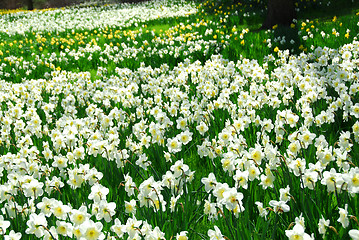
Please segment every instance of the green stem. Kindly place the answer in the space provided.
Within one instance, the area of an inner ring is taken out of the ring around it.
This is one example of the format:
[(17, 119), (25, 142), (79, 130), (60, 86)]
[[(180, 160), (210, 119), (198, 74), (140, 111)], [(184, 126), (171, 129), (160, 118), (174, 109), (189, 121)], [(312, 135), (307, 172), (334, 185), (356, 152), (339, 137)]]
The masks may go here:
[(279, 215), (277, 212), (276, 215), (273, 229), (271, 239), (275, 239), (275, 236), (277, 225)]

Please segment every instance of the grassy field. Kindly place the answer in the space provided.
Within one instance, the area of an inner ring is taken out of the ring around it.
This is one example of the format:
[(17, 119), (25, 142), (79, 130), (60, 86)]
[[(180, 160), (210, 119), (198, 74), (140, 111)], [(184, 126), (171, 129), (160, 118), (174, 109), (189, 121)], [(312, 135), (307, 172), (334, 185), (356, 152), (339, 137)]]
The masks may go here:
[(353, 1), (306, 0), (296, 2), (297, 18), (290, 27), (275, 26), (268, 30), (258, 30), (265, 16), (265, 2), (260, 0), (230, 1), (167, 1), (161, 0), (136, 4), (80, 6), (58, 9), (0, 11), (0, 131), (0, 235), (5, 239), (207, 239), (359, 239), (359, 167), (359, 58), (359, 4)]

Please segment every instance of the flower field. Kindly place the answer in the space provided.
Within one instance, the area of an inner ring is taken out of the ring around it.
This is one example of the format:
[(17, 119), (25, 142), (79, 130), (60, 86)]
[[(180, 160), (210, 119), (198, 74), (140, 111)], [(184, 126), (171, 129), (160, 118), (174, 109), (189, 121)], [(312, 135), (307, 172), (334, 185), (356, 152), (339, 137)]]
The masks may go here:
[[(275, 26), (271, 30), (255, 31), (262, 19), (264, 2), (251, 0), (226, 5), (229, 1), (202, 1), (159, 0), (135, 4), (77, 6), (60, 9), (0, 11), (0, 128), (0, 235), (5, 239), (179, 239), (359, 239), (359, 16), (359, 7), (344, 15), (313, 19), (300, 18), (287, 28)], [(328, 7), (334, 4), (327, 0), (297, 2), (296, 7), (298, 14), (305, 13), (306, 5)], [(262, 7), (253, 7), (254, 2), (262, 3)]]

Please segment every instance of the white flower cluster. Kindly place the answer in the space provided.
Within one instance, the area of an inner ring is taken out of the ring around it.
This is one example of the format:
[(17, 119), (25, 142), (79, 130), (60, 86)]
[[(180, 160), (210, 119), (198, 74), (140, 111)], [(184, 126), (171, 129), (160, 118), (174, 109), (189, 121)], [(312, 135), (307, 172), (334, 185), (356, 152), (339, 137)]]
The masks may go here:
[[(110, 40), (116, 36), (124, 42), (97, 44), (95, 29), (114, 26), (125, 27), (152, 19), (185, 15), (195, 11), (192, 5), (166, 6), (165, 1), (155, 1), (141, 5), (135, 5), (126, 10), (118, 6), (109, 6), (96, 13), (94, 8), (84, 8), (25, 13), (12, 16), (15, 20), (10, 22), (2, 16), (0, 24), (9, 35), (35, 31), (38, 45), (45, 41), (41, 31), (91, 30), (94, 35), (90, 43), (73, 49), (64, 48), (57, 53), (33, 54), (31, 61), (11, 55), (0, 64), (0, 71), (9, 80), (19, 75), (19, 68), (28, 76), (38, 69), (41, 73), (34, 79), (23, 78), (21, 84), (0, 80), (0, 176), (2, 181), (0, 187), (0, 227), (6, 239), (21, 239), (21, 234), (13, 230), (10, 221), (24, 223), (26, 234), (46, 239), (58, 239), (64, 237), (83, 239), (165, 239), (165, 224), (159, 220), (154, 224), (147, 219), (186, 213), (184, 203), (190, 199), (191, 185), (197, 182), (204, 188), (203, 198), (192, 204), (211, 221), (217, 222), (231, 214), (235, 220), (250, 209), (244, 204), (252, 201), (250, 194), (257, 191), (259, 197), (262, 192), (276, 193), (265, 200), (257, 199), (251, 204), (256, 206), (260, 217), (267, 219), (272, 211), (279, 218), (294, 211), (292, 205), (298, 201), (294, 192), (302, 191), (306, 193), (324, 192), (337, 200), (338, 225), (349, 229), (351, 219), (355, 219), (353, 207), (339, 198), (356, 200), (359, 189), (359, 169), (354, 158), (359, 142), (359, 42), (354, 41), (337, 49), (315, 47), (311, 53), (294, 56), (287, 51), (277, 51), (278, 57), (267, 56), (263, 65), (256, 60), (242, 58), (234, 62), (215, 54), (205, 61), (196, 60), (195, 54), (206, 55), (219, 52), (218, 38), (224, 47), (228, 44), (226, 35), (216, 28), (219, 23), (202, 21), (174, 26), (162, 35), (146, 30), (114, 32), (105, 36)], [(119, 66), (129, 61), (138, 61), (144, 58), (172, 59), (180, 56), (185, 60), (170, 67), (166, 62), (155, 68), (141, 63), (138, 68), (131, 69)], [(314, 239), (305, 226), (304, 218), (301, 214), (284, 233), (290, 239)], [(328, 228), (333, 229), (326, 215), (318, 219), (318, 232), (324, 236)], [(226, 239), (219, 227), (206, 230), (209, 239)], [(187, 239), (188, 229), (180, 229), (169, 236), (180, 240)], [(91, 72), (73, 70), (71, 65), (95, 65)], [(354, 239), (358, 238), (358, 230), (352, 229), (347, 233)], [(192, 167), (193, 161), (203, 165), (199, 172)], [(145, 34), (152, 35), (151, 41), (140, 39)], [(239, 35), (240, 40), (249, 31), (245, 29)], [(205, 168), (207, 175), (195, 178)], [(60, 24), (50, 21), (53, 16)]]
[(28, 34), (32, 32), (58, 32), (82, 30), (110, 27), (127, 27), (136, 26), (148, 20), (186, 16), (198, 12), (192, 2), (185, 3), (180, 1), (175, 4), (167, 4), (167, 1), (161, 0), (157, 0), (134, 5), (135, 4), (124, 4), (110, 5), (103, 7), (85, 7), (77, 8), (55, 9), (50, 11), (44, 10), (39, 10), (32, 12), (18, 12), (0, 16), (0, 33), (5, 33), (9, 35), (22, 34)]
[[(4, 211), (13, 212), (22, 208), (31, 215), (28, 232), (43, 236), (46, 231), (31, 221), (41, 221), (53, 213), (59, 220), (58, 227), (72, 228), (63, 222), (68, 214), (72, 217), (73, 207), (43, 195), (62, 189), (66, 183), (73, 189), (82, 188), (88, 183), (92, 188), (88, 198), (93, 201), (91, 213), (98, 220), (111, 221), (117, 204), (106, 201), (107, 188), (97, 183), (104, 175), (92, 167), (75, 163), (91, 156), (100, 156), (111, 161), (116, 161), (118, 167), (122, 168), (131, 154), (138, 156), (135, 164), (146, 170), (152, 164), (142, 150), (154, 144), (165, 147), (170, 155), (183, 151), (193, 139), (194, 131), (207, 137), (198, 148), (198, 155), (212, 159), (220, 157), (223, 170), (233, 176), (236, 185), (231, 188), (225, 183), (216, 182), (214, 174), (202, 179), (208, 193), (211, 189), (216, 199), (216, 204), (206, 200), (205, 212), (215, 218), (215, 209), (224, 206), (237, 215), (244, 210), (241, 201), (244, 195), (237, 189), (248, 187), (249, 182), (258, 181), (262, 188), (272, 188), (276, 179), (273, 172), (281, 161), (285, 161), (291, 173), (303, 180), (302, 188), (312, 189), (319, 183), (327, 187), (328, 191), (358, 193), (358, 167), (351, 167), (349, 155), (353, 145), (351, 137), (358, 142), (358, 120), (351, 131), (340, 133), (336, 146), (330, 146), (323, 135), (317, 136), (309, 130), (311, 126), (319, 127), (326, 123), (334, 123), (332, 115), (342, 109), (344, 119), (358, 118), (357, 107), (351, 100), (358, 90), (358, 79), (356, 75), (354, 58), (343, 57), (349, 48), (354, 56), (359, 48), (359, 43), (355, 42), (337, 51), (326, 49), (318, 49), (310, 56), (289, 57), (285, 52), (276, 63), (278, 67), (268, 76), (256, 61), (243, 60), (234, 63), (215, 56), (203, 66), (199, 62), (182, 64), (170, 71), (165, 67), (158, 68), (142, 67), (135, 71), (121, 69), (104, 81), (91, 81), (89, 73), (54, 72), (50, 80), (32, 80), (17, 84), (4, 82), (1, 86), (1, 98), (8, 108), (1, 111), (1, 145), (9, 149), (14, 144), (19, 151), (1, 156), (1, 170), (7, 172), (9, 180), (0, 187)], [(164, 186), (176, 193), (170, 201), (172, 210), (183, 191), (183, 183), (194, 178), (184, 161), (177, 161), (159, 183), (152, 176), (140, 184), (138, 198), (140, 206), (152, 207), (156, 211), (166, 211), (166, 202), (161, 193)], [(208, 139), (208, 130), (214, 118), (213, 113), (219, 109), (226, 110), (231, 118), (226, 119), (224, 128), (212, 139)], [(309, 63), (320, 52), (324, 54), (333, 54), (333, 60), (326, 73), (319, 63)], [(259, 127), (256, 144), (250, 148), (243, 132), (253, 124)], [(313, 145), (316, 150), (317, 162), (307, 164), (298, 154)], [(266, 105), (271, 106), (275, 115), (274, 121), (262, 118), (255, 112)], [(132, 126), (132, 134), (126, 137), (126, 148), (120, 148), (119, 132), (129, 127), (130, 122)], [(78, 234), (86, 234), (88, 228), (95, 229), (100, 235), (101, 227), (87, 221)], [(317, 112), (311, 107), (322, 99), (329, 101), (328, 108)], [(277, 110), (279, 106), (289, 106), (296, 91), (300, 98), (291, 109)], [(28, 201), (22, 206), (14, 202), (14, 197), (23, 192)], [(269, 205), (282, 211), (289, 210), (282, 202), (270, 202)], [(273, 142), (281, 143), (287, 139), (288, 145), (286, 152), (281, 152)], [(339, 94), (337, 98), (329, 97), (326, 86), (330, 86)], [(35, 215), (34, 200), (40, 198), (42, 203), (36, 206), (42, 213)], [(195, 86), (197, 95), (191, 97), (189, 81)], [(126, 182), (128, 195), (136, 185)], [(40, 145), (34, 142), (36, 138), (49, 139)], [(177, 129), (178, 134), (169, 134), (173, 127)], [(84, 219), (88, 219), (88, 213), (82, 208)], [(129, 209), (136, 209), (135, 204), (129, 203)], [(45, 183), (40, 180), (41, 176), (47, 177)], [(275, 133), (275, 138), (270, 138), (269, 133)], [(267, 79), (267, 84), (261, 85), (263, 79)], [(45, 100), (44, 92), (51, 97)], [(133, 113), (124, 110), (132, 107)], [(59, 170), (60, 176), (52, 175)], [(195, 130), (188, 127), (192, 125), (196, 126)], [(117, 109), (113, 104), (123, 106)], [(44, 160), (38, 161), (40, 155)], [(58, 116), (58, 108), (62, 109)]]

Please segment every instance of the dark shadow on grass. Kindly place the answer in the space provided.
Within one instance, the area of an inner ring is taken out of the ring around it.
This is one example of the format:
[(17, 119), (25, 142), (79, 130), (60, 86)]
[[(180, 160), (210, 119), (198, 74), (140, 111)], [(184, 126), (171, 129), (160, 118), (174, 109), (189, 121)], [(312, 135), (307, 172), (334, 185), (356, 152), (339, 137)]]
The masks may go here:
[(286, 26), (280, 26), (274, 30), (273, 35), (272, 43), (274, 44), (274, 39), (281, 39), (285, 38), (285, 42), (282, 44), (278, 44), (279, 48), (282, 50), (288, 50), (293, 54), (298, 54), (302, 51), (298, 49), (301, 44), (301, 40), (299, 36), (298, 35), (298, 28), (296, 24), (294, 28)]
[[(321, 22), (325, 22), (332, 21), (333, 17), (335, 16), (339, 18), (346, 15), (353, 15), (359, 11), (359, 1), (343, 0), (337, 0), (332, 2), (329, 6), (320, 6), (316, 3), (299, 6), (302, 10), (297, 13), (297, 19), (300, 21), (309, 19), (310, 20), (318, 19)], [(278, 26), (272, 33), (272, 38), (271, 38), (273, 46), (278, 46), (282, 50), (288, 49), (292, 54), (300, 54), (303, 50), (299, 48), (303, 43), (301, 38), (299, 35), (298, 37), (299, 27), (297, 23), (294, 27), (282, 26)], [(251, 29), (251, 32), (258, 33), (262, 31), (266, 31), (267, 29), (260, 28), (258, 29)], [(284, 36), (285, 42), (281, 44), (280, 41)], [(275, 43), (275, 39), (280, 40)]]
[(353, 3), (351, 0), (336, 0), (330, 2), (332, 3), (328, 6), (320, 6), (316, 4), (311, 6), (309, 6), (305, 9), (297, 13), (298, 17), (298, 19), (318, 19), (327, 20), (331, 19), (335, 16), (339, 17), (342, 16), (352, 14), (359, 9), (359, 1), (355, 0)]

